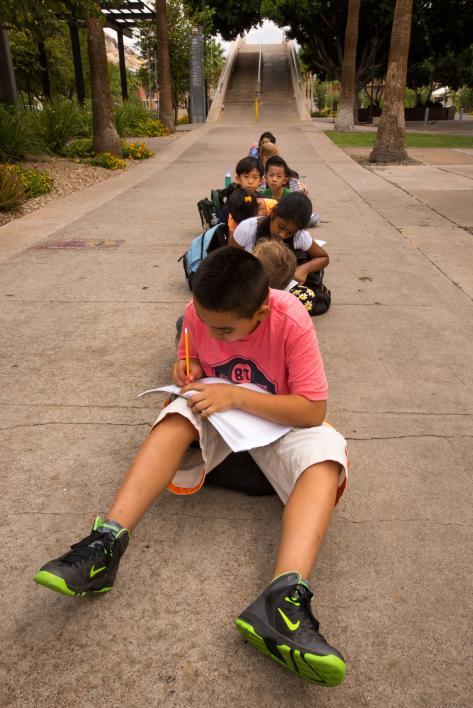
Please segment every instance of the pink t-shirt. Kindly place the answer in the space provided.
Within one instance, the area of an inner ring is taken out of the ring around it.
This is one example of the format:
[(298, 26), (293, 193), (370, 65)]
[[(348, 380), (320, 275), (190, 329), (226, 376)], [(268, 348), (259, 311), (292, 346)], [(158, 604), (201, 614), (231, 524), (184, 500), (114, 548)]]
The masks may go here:
[[(190, 356), (199, 360), (205, 375), (228, 379), (234, 383), (254, 383), (274, 394), (299, 394), (310, 400), (326, 400), (328, 388), (316, 334), (310, 317), (302, 304), (289, 292), (271, 289), (269, 301), (270, 309), (268, 317), (248, 336), (235, 342), (228, 342), (211, 338), (207, 328), (198, 317), (192, 301), (186, 306), (183, 326), (188, 328)], [(183, 336), (178, 347), (178, 359), (185, 358)]]

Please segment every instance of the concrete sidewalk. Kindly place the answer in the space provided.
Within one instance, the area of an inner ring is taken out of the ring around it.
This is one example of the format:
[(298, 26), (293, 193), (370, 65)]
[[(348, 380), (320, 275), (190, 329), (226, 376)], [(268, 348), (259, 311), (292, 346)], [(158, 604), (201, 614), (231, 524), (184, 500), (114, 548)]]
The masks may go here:
[[(131, 184), (124, 175), (23, 219), (0, 230), (1, 366), (2, 509), (4, 569), (0, 578), (3, 615), (0, 694), (2, 706), (235, 706), (402, 707), (465, 707), (471, 704), (472, 535), (470, 490), (473, 426), (471, 346), (473, 339), (472, 236), (392, 182), (361, 167), (329, 141), (315, 124), (221, 125), (192, 130), (135, 172)], [(264, 129), (275, 130), (283, 156), (303, 175), (325, 222), (315, 232), (327, 241), (331, 262), (325, 277), (334, 297), (331, 311), (315, 321), (330, 384), (329, 420), (348, 438), (352, 466), (348, 490), (336, 511), (313, 578), (314, 608), (324, 634), (348, 657), (347, 681), (337, 689), (322, 690), (291, 675), (247, 646), (231, 623), (271, 578), (282, 508), (277, 498), (254, 498), (210, 488), (188, 499), (164, 495), (143, 519), (124, 558), (114, 592), (101, 598), (72, 601), (32, 584), (35, 569), (87, 533), (95, 514), (105, 510), (128, 464), (156, 415), (159, 399), (136, 399), (141, 390), (168, 382), (174, 355), (174, 322), (190, 296), (178, 258), (199, 229), (196, 201), (224, 181), (224, 175)], [(89, 242), (83, 249), (37, 247), (72, 239)]]

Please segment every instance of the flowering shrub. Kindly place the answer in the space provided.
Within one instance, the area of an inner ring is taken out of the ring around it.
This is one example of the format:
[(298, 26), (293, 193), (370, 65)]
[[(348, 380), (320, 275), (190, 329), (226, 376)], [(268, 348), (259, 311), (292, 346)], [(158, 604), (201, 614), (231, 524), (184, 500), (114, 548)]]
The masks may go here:
[(141, 136), (156, 137), (168, 135), (170, 133), (169, 129), (165, 128), (161, 121), (152, 117), (144, 117), (137, 122), (134, 129), (133, 134), (137, 136)]
[(6, 164), (0, 166), (0, 210), (10, 210), (19, 207), (27, 198), (25, 186), (18, 169), (13, 165)]
[(35, 197), (50, 192), (53, 186), (53, 178), (46, 172), (34, 169), (26, 169), (22, 170), (19, 166), (11, 164), (0, 165), (0, 209), (14, 209), (21, 205), (26, 199)]
[(94, 157), (90, 160), (90, 164), (108, 169), (113, 170), (121, 169), (126, 167), (125, 160), (121, 159), (110, 153), (99, 153)]
[(124, 142), (122, 146), (122, 154), (124, 158), (135, 160), (140, 160), (147, 159), (153, 157), (155, 153), (151, 150), (143, 143), (128, 143)]
[(33, 169), (27, 169), (20, 171), (21, 178), (24, 184), (27, 197), (30, 198), (35, 197), (50, 192), (53, 186), (53, 179), (47, 172)]

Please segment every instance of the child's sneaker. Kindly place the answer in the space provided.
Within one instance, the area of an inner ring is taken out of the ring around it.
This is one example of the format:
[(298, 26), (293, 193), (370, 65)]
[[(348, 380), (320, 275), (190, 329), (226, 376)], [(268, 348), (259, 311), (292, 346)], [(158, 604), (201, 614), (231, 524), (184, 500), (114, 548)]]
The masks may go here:
[(238, 629), (257, 649), (292, 672), (323, 686), (335, 686), (343, 681), (346, 671), (345, 659), (337, 650), (328, 644), (319, 632), (319, 623), (312, 614), (310, 603), (313, 595), (309, 587), (297, 573), (291, 572), (277, 576), (255, 602), (244, 611), (235, 622)]
[(129, 537), (129, 531), (113, 521), (104, 521), (98, 516), (95, 521), (90, 535), (72, 546), (70, 551), (62, 556), (43, 565), (33, 578), (35, 582), (50, 589), (68, 596), (83, 596), (88, 592), (101, 593), (109, 591), (112, 587), (117, 573), (120, 559), (128, 545)]

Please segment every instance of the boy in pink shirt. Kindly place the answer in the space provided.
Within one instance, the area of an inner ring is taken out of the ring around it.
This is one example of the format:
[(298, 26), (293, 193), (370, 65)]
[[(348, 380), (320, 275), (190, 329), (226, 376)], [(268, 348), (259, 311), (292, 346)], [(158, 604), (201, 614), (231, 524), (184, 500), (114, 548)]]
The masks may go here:
[[(270, 290), (263, 266), (251, 253), (232, 247), (224, 247), (208, 255), (195, 275), (192, 302), (185, 308), (184, 323), (190, 342), (190, 371), (187, 377), (183, 341), (179, 345), (178, 360), (173, 369), (173, 381), (184, 390), (196, 392), (188, 399), (179, 396), (162, 411), (129, 470), (104, 521), (97, 517), (90, 535), (72, 547), (68, 553), (44, 565), (36, 574), (35, 582), (70, 596), (109, 591), (114, 583), (121, 557), (128, 544), (130, 532), (159, 494), (167, 488), (178, 494), (191, 494), (201, 489), (205, 476), (231, 452), (208, 418), (213, 413), (237, 408), (292, 428), (287, 434), (270, 444), (249, 451), (285, 505), (281, 538), (273, 579), (264, 591), (236, 620), (236, 627), (257, 649), (298, 675), (325, 686), (336, 686), (344, 679), (346, 668), (343, 656), (323, 638), (310, 606), (312, 595), (308, 581), (334, 506), (344, 489), (347, 464), (344, 438), (324, 422), (328, 387), (312, 321), (302, 305), (289, 292)], [(220, 377), (235, 383), (253, 383), (264, 389), (260, 392), (226, 384), (197, 383), (204, 376)], [(200, 450), (190, 445), (198, 440)]]

